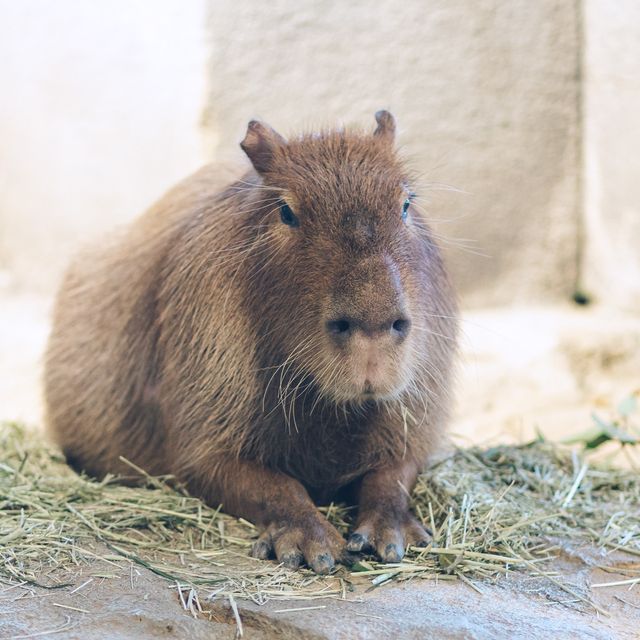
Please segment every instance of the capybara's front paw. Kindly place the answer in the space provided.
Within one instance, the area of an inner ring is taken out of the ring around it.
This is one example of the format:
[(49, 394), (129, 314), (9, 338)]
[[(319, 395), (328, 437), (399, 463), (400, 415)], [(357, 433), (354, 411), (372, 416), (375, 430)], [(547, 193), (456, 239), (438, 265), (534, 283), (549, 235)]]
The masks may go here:
[(287, 567), (294, 569), (298, 568), (303, 562), (314, 571), (319, 574), (326, 574), (334, 568), (336, 562), (348, 560), (348, 556), (345, 552), (345, 540), (335, 528), (319, 513), (312, 513), (305, 516), (293, 518), (289, 521), (274, 522), (267, 527), (253, 546), (251, 554), (255, 558), (266, 559), (274, 556)]
[(373, 510), (361, 514), (358, 519), (358, 524), (355, 530), (350, 536), (347, 543), (347, 551), (354, 552), (374, 551), (383, 562), (399, 562), (404, 555), (407, 546), (427, 546), (431, 539), (427, 531), (408, 510), (401, 513), (389, 513)]

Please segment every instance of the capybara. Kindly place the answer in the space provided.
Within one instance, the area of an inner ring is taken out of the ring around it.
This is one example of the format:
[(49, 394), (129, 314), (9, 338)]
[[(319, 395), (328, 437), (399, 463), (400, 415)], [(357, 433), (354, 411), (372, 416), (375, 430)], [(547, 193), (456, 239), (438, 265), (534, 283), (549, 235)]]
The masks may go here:
[[(45, 367), (47, 426), (73, 466), (99, 478), (107, 473), (132, 474), (123, 457), (152, 474), (172, 474), (194, 494), (256, 524), (263, 531), (252, 549), (256, 558), (274, 557), (291, 568), (304, 564), (323, 574), (351, 552), (372, 551), (384, 561), (398, 562), (408, 545), (426, 545), (428, 533), (409, 510), (409, 497), (419, 471), (442, 437), (449, 410), (457, 329), (456, 300), (424, 211), (418, 207), (413, 177), (395, 148), (395, 120), (388, 111), (379, 111), (375, 132), (347, 129), (300, 135), (286, 140), (264, 123), (251, 121), (241, 146), (253, 167), (230, 184), (223, 185), (214, 166), (205, 167), (176, 187), (130, 226), (80, 254), (67, 273), (56, 302)], [(340, 497), (358, 506), (354, 529), (347, 542), (316, 508), (317, 502)]]

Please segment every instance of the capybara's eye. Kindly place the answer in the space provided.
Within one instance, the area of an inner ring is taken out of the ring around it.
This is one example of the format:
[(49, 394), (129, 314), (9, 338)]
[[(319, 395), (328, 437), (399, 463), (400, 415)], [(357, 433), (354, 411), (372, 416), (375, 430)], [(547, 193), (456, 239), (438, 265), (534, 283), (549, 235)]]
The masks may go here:
[(411, 198), (409, 197), (404, 201), (402, 209), (402, 219), (403, 221), (407, 219), (408, 214), (408, 210), (411, 203)]
[(280, 213), (281, 219), (283, 223), (289, 226), (295, 227), (299, 225), (299, 221), (297, 217), (292, 210), (287, 204), (283, 204), (280, 209)]

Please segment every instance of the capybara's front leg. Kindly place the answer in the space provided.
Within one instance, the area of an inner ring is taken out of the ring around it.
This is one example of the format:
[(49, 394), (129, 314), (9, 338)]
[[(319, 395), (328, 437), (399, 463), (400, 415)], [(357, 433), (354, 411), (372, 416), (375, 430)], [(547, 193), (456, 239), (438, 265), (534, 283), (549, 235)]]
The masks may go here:
[(355, 530), (349, 538), (347, 546), (349, 551), (358, 552), (365, 550), (373, 550), (384, 562), (397, 562), (401, 560), (408, 545), (426, 546), (430, 539), (429, 534), (409, 510), (409, 496), (415, 485), (419, 466), (413, 460), (403, 460), (394, 465), (369, 472), (361, 478), (358, 491), (358, 512)]
[(317, 573), (328, 573), (334, 566), (335, 562), (343, 558), (346, 543), (340, 534), (317, 509), (302, 484), (286, 474), (271, 470), (252, 461), (232, 460), (218, 460), (207, 475), (200, 474), (189, 484), (192, 491), (211, 504), (221, 504), (225, 512), (251, 521), (263, 530), (252, 550), (253, 557), (264, 559), (273, 556), (290, 568), (297, 568), (303, 561)]

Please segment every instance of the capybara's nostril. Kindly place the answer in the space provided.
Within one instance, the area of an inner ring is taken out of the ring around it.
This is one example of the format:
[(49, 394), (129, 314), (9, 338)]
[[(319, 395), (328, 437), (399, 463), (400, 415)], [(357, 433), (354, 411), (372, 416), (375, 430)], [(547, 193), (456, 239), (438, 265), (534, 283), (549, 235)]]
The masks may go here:
[(409, 320), (403, 317), (399, 317), (393, 322), (391, 326), (391, 333), (395, 336), (401, 338), (405, 338), (409, 331), (411, 324)]
[(339, 319), (327, 321), (326, 326), (328, 332), (332, 335), (336, 337), (343, 338), (347, 337), (351, 333), (352, 327), (351, 322), (345, 318), (337, 318)]

